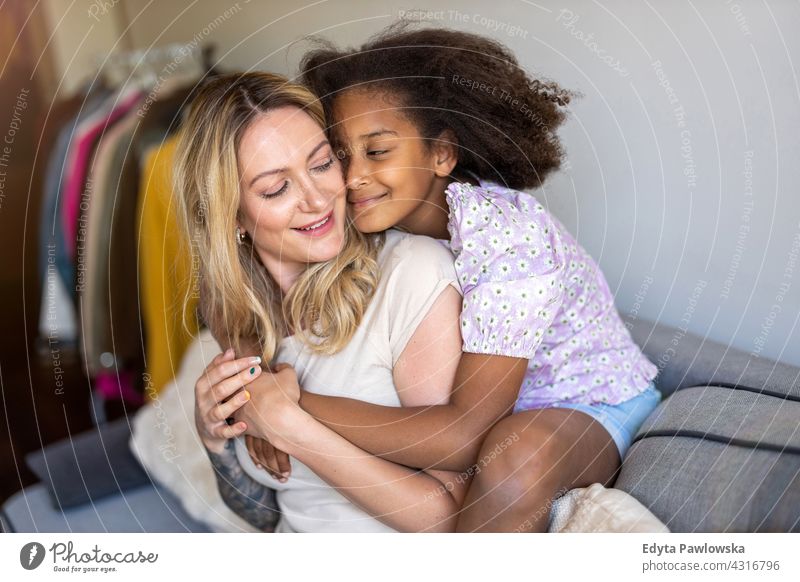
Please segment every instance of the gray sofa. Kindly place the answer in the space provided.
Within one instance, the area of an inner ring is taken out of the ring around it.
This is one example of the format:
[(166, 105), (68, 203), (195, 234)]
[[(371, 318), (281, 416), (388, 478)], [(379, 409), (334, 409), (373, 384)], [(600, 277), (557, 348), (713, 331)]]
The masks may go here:
[[(760, 358), (672, 328), (641, 319), (627, 319), (633, 337), (660, 371), (656, 382), (665, 399), (639, 430), (614, 486), (636, 497), (674, 532), (800, 532), (800, 368)], [(31, 532), (208, 532), (208, 528), (190, 518), (171, 494), (151, 482), (126, 447), (130, 429), (125, 418), (65, 443), (59, 443), (27, 457), (28, 463), (43, 481), (17, 493), (3, 505), (0, 520), (4, 531)]]
[(640, 500), (674, 532), (800, 532), (800, 368), (762, 358), (664, 326), (641, 320), (632, 322), (632, 336), (661, 371), (656, 381), (665, 398), (637, 433), (615, 485)]

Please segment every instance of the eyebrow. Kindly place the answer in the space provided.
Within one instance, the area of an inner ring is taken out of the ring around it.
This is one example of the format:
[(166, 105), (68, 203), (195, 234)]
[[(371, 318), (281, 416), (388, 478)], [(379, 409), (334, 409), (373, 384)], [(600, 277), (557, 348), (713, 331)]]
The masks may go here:
[(397, 136), (398, 132), (386, 129), (380, 129), (367, 134), (360, 135), (360, 139), (368, 139), (376, 137), (382, 135), (387, 134), (391, 134)]
[[(252, 187), (255, 183), (255, 182), (264, 177), (281, 173), (287, 171), (287, 168), (279, 168), (262, 172), (255, 176), (250, 182), (249, 187)], [(311, 159), (320, 149), (329, 143), (327, 139), (324, 139), (316, 145), (307, 156), (307, 161)]]

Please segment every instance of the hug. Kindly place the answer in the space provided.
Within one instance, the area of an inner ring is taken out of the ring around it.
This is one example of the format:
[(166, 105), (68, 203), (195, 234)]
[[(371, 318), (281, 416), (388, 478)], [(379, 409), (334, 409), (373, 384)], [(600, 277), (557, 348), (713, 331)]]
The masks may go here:
[(542, 186), (564, 157), (556, 132), (574, 95), (551, 81), (531, 77), (503, 45), (479, 35), (448, 30), (391, 27), (356, 50), (319, 47), (304, 55), (298, 81), (262, 72), (221, 75), (199, 89), (181, 133), (173, 182), (180, 222), (197, 264), (201, 317), (223, 349), (196, 381), (195, 421), (226, 505), (260, 530), (281, 532), (478, 531), (547, 531), (550, 504), (564, 492), (598, 483), (610, 487), (637, 430), (662, 399), (653, 381), (658, 371), (632, 340), (598, 264), (557, 219), (527, 191)]

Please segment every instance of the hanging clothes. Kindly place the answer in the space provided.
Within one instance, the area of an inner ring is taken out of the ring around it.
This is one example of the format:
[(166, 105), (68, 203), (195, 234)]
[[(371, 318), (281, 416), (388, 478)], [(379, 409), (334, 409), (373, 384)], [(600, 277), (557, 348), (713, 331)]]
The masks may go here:
[[(93, 196), (90, 209), (90, 230), (98, 235), (97, 244), (90, 244), (91, 268), (87, 268), (84, 325), (84, 347), (88, 369), (95, 379), (97, 389), (105, 398), (122, 397), (131, 402), (140, 403), (142, 394), (152, 387), (151, 381), (144, 382), (142, 376), (145, 369), (144, 337), (147, 326), (143, 323), (139, 308), (147, 291), (140, 292), (139, 278), (136, 269), (130, 266), (138, 264), (137, 247), (140, 209), (139, 195), (144, 152), (163, 143), (167, 136), (178, 127), (182, 108), (188, 101), (193, 87), (170, 90), (166, 84), (154, 100), (103, 138), (110, 141), (99, 153), (100, 170), (97, 175), (95, 188), (105, 191), (106, 197)], [(99, 232), (94, 226), (95, 222), (102, 223)]]
[[(47, 221), (48, 208), (45, 193), (45, 180), (49, 164), (54, 157), (54, 151), (60, 134), (69, 122), (75, 119), (88, 93), (88, 87), (77, 92), (70, 98), (57, 101), (47, 113), (40, 116), (34, 133), (39, 136), (39, 155), (35, 156), (33, 173), (32, 191), (43, 193), (39, 210), (39, 224), (44, 225)], [(43, 292), (40, 301), (40, 316), (46, 313), (45, 306), (55, 293), (54, 287), (48, 288), (47, 272), (48, 246), (51, 233), (42, 225), (38, 235), (38, 254), (37, 271), (39, 279), (39, 289)], [(45, 327), (39, 338), (40, 349), (48, 351), (58, 349), (56, 345), (50, 345), (50, 333), (54, 339), (58, 337), (61, 325), (55, 318), (39, 322), (39, 328)], [(53, 258), (52, 274), (55, 281), (55, 262)], [(66, 298), (62, 290), (61, 296), (62, 301)], [(74, 338), (74, 327), (71, 334)]]
[(87, 169), (91, 154), (98, 140), (109, 127), (132, 110), (144, 97), (143, 92), (137, 88), (127, 89), (112, 103), (107, 111), (92, 117), (82, 123), (73, 141), (71, 152), (71, 166), (64, 191), (62, 218), (67, 251), (71, 259), (75, 259), (76, 251), (78, 220), (81, 204), (81, 193), (86, 183)]
[[(118, 370), (117, 363), (104, 349), (112, 342), (113, 330), (110, 325), (105, 325), (110, 309), (108, 288), (113, 209), (122, 196), (119, 190), (120, 169), (130, 151), (131, 139), (135, 128), (140, 119), (135, 115), (129, 115), (106, 133), (98, 147), (90, 168), (90, 180), (93, 185), (87, 220), (85, 275), (79, 298), (83, 337), (82, 345), (89, 377), (96, 377), (101, 371)], [(134, 330), (126, 330), (126, 335), (131, 335)], [(121, 152), (123, 159), (117, 158)]]
[(63, 223), (59, 218), (59, 201), (66, 170), (69, 146), (79, 124), (103, 106), (112, 91), (104, 86), (96, 86), (84, 96), (80, 93), (76, 96), (78, 108), (71, 118), (68, 114), (66, 122), (61, 130), (49, 155), (44, 182), (43, 200), (41, 208), (39, 235), (39, 265), (42, 295), (39, 324), (39, 333), (42, 338), (51, 338), (61, 343), (71, 343), (77, 340), (77, 326), (75, 320), (75, 304), (72, 298), (72, 283), (64, 284), (72, 279), (71, 273), (73, 268), (64, 249)]
[[(196, 328), (193, 305), (188, 306), (190, 333), (184, 332), (177, 308), (182, 299), (182, 282), (175, 279), (177, 272), (189, 277), (188, 256), (181, 256), (173, 239), (178, 229), (171, 203), (170, 169), (157, 162), (152, 153), (171, 140), (201, 76), (216, 74), (199, 61), (200, 50), (193, 51), (193, 59), (185, 59), (184, 46), (172, 45), (151, 51), (119, 55), (107, 71), (125, 86), (115, 89), (96, 84), (56, 106), (62, 126), (48, 129), (53, 141), (45, 166), (39, 241), (40, 274), (43, 291), (40, 315), (40, 341), (56, 337), (63, 342), (74, 342), (84, 358), (86, 370), (95, 391), (106, 400), (120, 399), (138, 406), (170, 380)], [(141, 237), (141, 230), (150, 235), (158, 229), (167, 238)], [(166, 63), (171, 65), (169, 79), (157, 73)], [(125, 63), (140, 74), (125, 74)], [(155, 365), (145, 364), (145, 352)], [(149, 66), (139, 70), (145, 60)], [(174, 70), (174, 62), (183, 64)]]
[[(141, 121), (131, 136), (127, 155), (123, 155), (120, 145), (117, 160), (123, 163), (113, 165), (119, 172), (116, 202), (112, 213), (108, 284), (109, 309), (105, 313), (107, 330), (132, 330), (127, 334), (105, 335), (114, 342), (99, 346), (105, 361), (123, 362), (124, 368), (136, 371), (137, 390), (146, 397), (154, 394), (152, 380), (142, 378), (145, 371), (145, 346), (153, 335), (142, 315), (147, 295), (147, 285), (132, 266), (139, 263), (137, 248), (140, 238), (142, 183), (146, 178), (146, 152), (162, 144), (180, 125), (181, 112), (189, 100), (196, 84), (186, 87), (164, 84), (153, 102), (140, 115)], [(177, 255), (167, 254), (171, 258)]]
[[(174, 377), (184, 354), (198, 330), (196, 294), (192, 294), (188, 305), (183, 310), (183, 298), (191, 282), (191, 258), (185, 243), (180, 240), (171, 181), (177, 137), (171, 137), (147, 154), (145, 160), (139, 210), (137, 214), (141, 217), (139, 262), (142, 279), (142, 311), (147, 332), (146, 352), (147, 370), (153, 390), (158, 391)], [(183, 328), (184, 317), (189, 330)]]

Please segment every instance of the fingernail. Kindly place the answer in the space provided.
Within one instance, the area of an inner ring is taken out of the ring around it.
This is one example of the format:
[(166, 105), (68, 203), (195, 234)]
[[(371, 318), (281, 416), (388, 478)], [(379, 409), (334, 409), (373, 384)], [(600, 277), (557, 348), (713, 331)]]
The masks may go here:
[(264, 469), (263, 468), (260, 464), (256, 464), (256, 468), (260, 469)]
[(289, 472), (287, 471), (288, 472), (283, 472), (282, 474), (284, 477), (288, 477), (289, 476)]
[(256, 364), (260, 364), (261, 362), (262, 361), (260, 356), (256, 356), (251, 359), (251, 363)]
[(255, 374), (256, 368), (254, 367), (253, 366), (250, 370), (250, 374), (253, 375)]
[(226, 356), (233, 354), (233, 348), (228, 348), (225, 353)]

